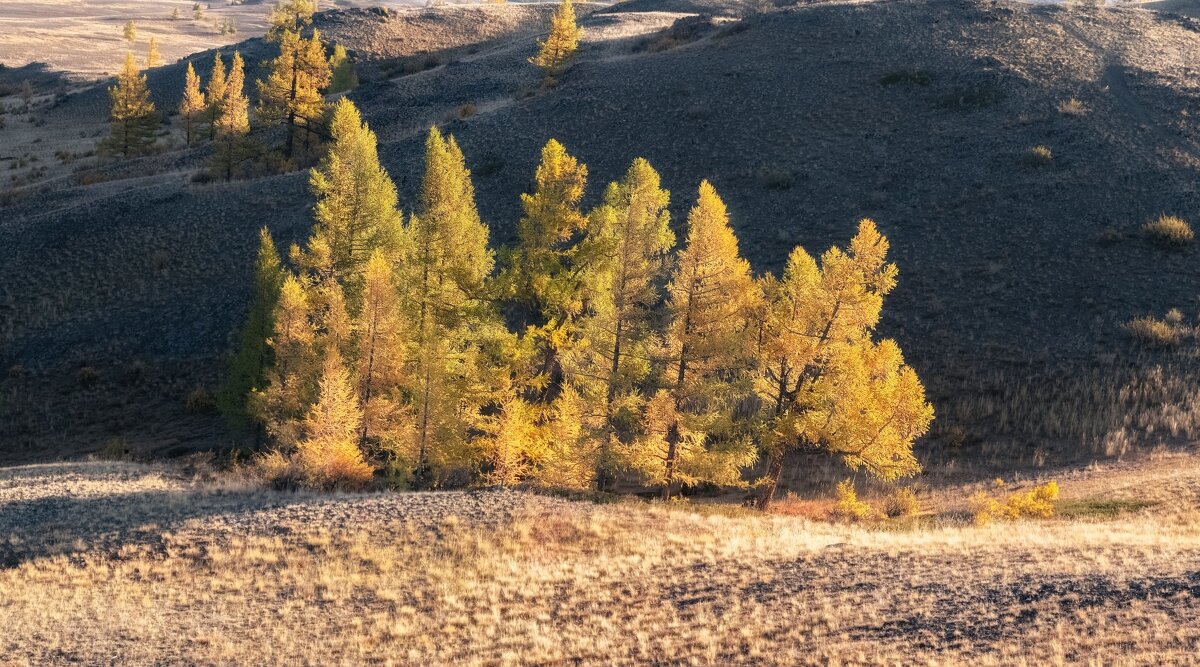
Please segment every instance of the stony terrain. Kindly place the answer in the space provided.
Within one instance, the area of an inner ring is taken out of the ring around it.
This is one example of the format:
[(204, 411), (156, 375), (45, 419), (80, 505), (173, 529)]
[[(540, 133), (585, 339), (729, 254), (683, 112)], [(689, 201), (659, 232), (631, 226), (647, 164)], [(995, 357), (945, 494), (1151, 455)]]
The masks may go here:
[[(1200, 35), (1192, 18), (1133, 8), (1066, 7), (973, 0), (805, 3), (781, 8), (730, 2), (704, 5), (715, 16), (696, 18), (697, 5), (679, 0), (636, 0), (589, 14), (580, 59), (554, 89), (543, 89), (530, 65), (537, 21), (549, 8), (523, 5), (329, 13), (317, 22), (331, 39), (360, 47), (362, 86), (351, 94), (381, 138), (383, 157), (408, 207), (418, 187), (422, 133), (434, 122), (456, 135), (475, 173), (481, 211), (501, 243), (509, 238), (541, 144), (558, 137), (591, 168), (590, 201), (638, 155), (645, 155), (663, 174), (679, 222), (701, 178), (710, 178), (728, 202), (744, 249), (758, 271), (775, 270), (796, 242), (817, 251), (848, 238), (858, 217), (872, 216), (890, 238), (902, 274), (881, 330), (899, 341), (929, 387), (939, 414), (934, 435), (919, 446), (924, 462), (940, 471), (984, 473), (998, 467), (1049, 465), (1192, 441), (1199, 431), (1193, 334), (1174, 353), (1137, 348), (1120, 326), (1134, 316), (1181, 310), (1190, 333), (1198, 310), (1194, 250), (1166, 251), (1142, 239), (1139, 226), (1161, 212), (1196, 217), (1200, 136), (1193, 121)], [(0, 195), (0, 389), (0, 460), (29, 461), (98, 450), (115, 437), (140, 453), (175, 455), (232, 441), (201, 398), (218, 385), (221, 361), (246, 304), (256, 228), (265, 223), (283, 246), (303, 239), (310, 222), (303, 173), (220, 184), (193, 183), (207, 149), (178, 150), (114, 165), (79, 156), (105, 131), (103, 89), (39, 99), (29, 113), (9, 113), (3, 130), (11, 180)], [(149, 73), (159, 107), (173, 108), (183, 79), (179, 63)], [(252, 68), (270, 53), (262, 43), (239, 44)], [(1032, 162), (1028, 151), (1043, 144), (1052, 159)], [(204, 76), (211, 53), (192, 56)]]
[(808, 664), (1082, 664), (1099, 655), (1116, 664), (1185, 664), (1200, 650), (1200, 630), (1193, 621), (1200, 598), (1199, 463), (1195, 456), (1162, 455), (1135, 465), (1100, 466), (1061, 477), (1063, 518), (977, 527), (961, 516), (965, 498), (976, 486), (948, 487), (920, 494), (926, 512), (914, 519), (857, 526), (786, 516), (763, 517), (720, 506), (680, 503), (670, 509), (633, 500), (600, 506), (510, 491), (316, 496), (262, 490), (245, 479), (213, 476), (194, 464), (189, 468), (96, 462), (0, 468), (0, 664), (459, 664), (463, 665)]

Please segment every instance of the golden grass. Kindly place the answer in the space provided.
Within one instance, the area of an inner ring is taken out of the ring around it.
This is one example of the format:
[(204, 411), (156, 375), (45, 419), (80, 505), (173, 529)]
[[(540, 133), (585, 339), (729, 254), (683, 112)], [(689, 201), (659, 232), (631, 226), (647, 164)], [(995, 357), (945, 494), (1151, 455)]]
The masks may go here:
[[(905, 531), (813, 522), (792, 517), (703, 514), (632, 502), (600, 506), (545, 499), (545, 504), (492, 528), (473, 522), (467, 503), (463, 515), (421, 528), (380, 514), (338, 526), (310, 512), (263, 530), (245, 532), (200, 518), (157, 533), (153, 542), (31, 558), (0, 574), (0, 663), (244, 664), (603, 665), (680, 664), (1027, 664), (1080, 662), (1101, 654), (1107, 662), (1177, 663), (1191, 660), (1200, 643), (1194, 562), (1200, 554), (1200, 522), (1194, 509), (1100, 521), (1017, 523), (980, 527), (953, 521)], [(342, 507), (346, 499), (332, 498), (318, 506)], [(1180, 478), (1195, 491), (1195, 462), (1191, 474)], [(254, 502), (277, 502), (286, 496), (267, 495)]]
[(1151, 241), (1163, 246), (1177, 248), (1189, 245), (1194, 239), (1194, 233), (1189, 223), (1179, 217), (1167, 215), (1162, 215), (1158, 219), (1144, 224), (1142, 228), (1143, 232)]

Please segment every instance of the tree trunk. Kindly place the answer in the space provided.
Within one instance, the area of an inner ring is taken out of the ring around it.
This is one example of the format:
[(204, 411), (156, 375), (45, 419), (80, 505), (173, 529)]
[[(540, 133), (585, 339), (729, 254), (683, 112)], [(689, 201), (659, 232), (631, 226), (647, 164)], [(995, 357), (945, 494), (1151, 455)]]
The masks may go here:
[(778, 483), (780, 479), (783, 466), (784, 455), (782, 450), (777, 450), (770, 454), (767, 476), (767, 482), (762, 488), (756, 504), (758, 510), (765, 512), (769, 509), (777, 489)]
[(671, 497), (674, 483), (676, 461), (677, 457), (678, 445), (681, 435), (679, 431), (677, 423), (673, 423), (667, 433), (666, 439), (668, 444), (668, 448), (666, 466), (666, 480), (663, 487), (662, 494), (663, 501), (669, 501)]

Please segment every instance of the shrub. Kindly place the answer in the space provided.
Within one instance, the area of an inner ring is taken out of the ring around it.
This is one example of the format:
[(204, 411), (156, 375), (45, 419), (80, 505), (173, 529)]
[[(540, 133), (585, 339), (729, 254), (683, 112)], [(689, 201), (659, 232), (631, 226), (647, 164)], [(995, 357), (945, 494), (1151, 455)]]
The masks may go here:
[(296, 490), (302, 486), (303, 476), (301, 469), (288, 457), (276, 450), (272, 450), (257, 456), (254, 460), (254, 467), (260, 479), (272, 487), (279, 490)]
[(101, 459), (117, 461), (126, 460), (132, 453), (123, 438), (112, 438), (106, 444), (104, 448), (100, 453)]
[(1168, 321), (1160, 320), (1148, 316), (1136, 318), (1126, 323), (1124, 328), (1128, 335), (1139, 343), (1148, 347), (1162, 348), (1173, 346), (1179, 342), (1180, 335), (1179, 329)]
[(764, 167), (758, 171), (758, 179), (763, 187), (768, 190), (777, 191), (784, 191), (790, 189), (794, 183), (794, 178), (791, 171), (781, 167)]
[(983, 491), (979, 491), (970, 498), (969, 507), (976, 524), (985, 525), (995, 520), (1015, 520), (1023, 518), (1048, 518), (1054, 515), (1054, 504), (1060, 494), (1057, 483), (1053, 480), (1027, 491), (1014, 493), (1002, 502), (993, 496)]
[(216, 412), (216, 404), (212, 395), (206, 388), (198, 386), (191, 391), (186, 398), (185, 405), (189, 412), (200, 414), (211, 414)]
[(373, 468), (363, 460), (362, 454), (354, 441), (334, 443), (309, 444), (300, 448), (297, 459), (307, 486), (320, 489), (357, 490), (366, 486), (373, 478)]
[(1073, 98), (1061, 101), (1058, 105), (1058, 111), (1064, 115), (1081, 116), (1087, 114), (1089, 110), (1079, 99)]
[(908, 487), (899, 487), (888, 496), (884, 504), (883, 513), (890, 518), (895, 518), (915, 516), (920, 510), (920, 504), (914, 491)]
[(870, 517), (872, 513), (871, 507), (866, 503), (859, 500), (852, 482), (848, 479), (839, 483), (836, 489), (837, 501), (833, 513), (835, 517), (850, 521), (864, 520)]
[(457, 111), (458, 117), (464, 119), (472, 117), (477, 113), (476, 105), (469, 103), (460, 106)]
[(1051, 163), (1053, 159), (1053, 155), (1051, 149), (1044, 145), (1039, 145), (1031, 148), (1024, 154), (1023, 160), (1026, 165), (1037, 167), (1047, 165)]
[(100, 380), (100, 373), (93, 367), (89, 365), (85, 365), (80, 368), (78, 374), (78, 378), (81, 386), (85, 387), (92, 387)]
[(1194, 239), (1194, 233), (1189, 223), (1176, 216), (1162, 215), (1156, 220), (1146, 223), (1142, 228), (1143, 232), (1152, 243), (1171, 248), (1177, 248), (1189, 245)]

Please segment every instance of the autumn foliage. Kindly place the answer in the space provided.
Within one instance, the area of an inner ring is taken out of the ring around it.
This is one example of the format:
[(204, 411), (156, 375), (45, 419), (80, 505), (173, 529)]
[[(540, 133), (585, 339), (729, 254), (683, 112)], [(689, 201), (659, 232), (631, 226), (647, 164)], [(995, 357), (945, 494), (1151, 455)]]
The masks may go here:
[(825, 451), (883, 480), (918, 472), (911, 445), (933, 418), (921, 384), (893, 341), (873, 336), (885, 296), (896, 285), (896, 267), (886, 261), (887, 240), (865, 219), (847, 249), (832, 248), (818, 261), (798, 247), (781, 278), (755, 276), (740, 251), (728, 211), (713, 184), (701, 182), (677, 253), (668, 210), (670, 197), (650, 163), (639, 157), (590, 212), (582, 209), (588, 169), (554, 139), (545, 144), (531, 190), (522, 195), (517, 247), (496, 252), (476, 206), (472, 178), (456, 140), (433, 127), (426, 136), (424, 177), (410, 213), (403, 214), (394, 184), (379, 160), (375, 137), (350, 100), (341, 99), (332, 112), (329, 151), (310, 176), (316, 222), (306, 243), (290, 249), (288, 267), (279, 266), (268, 236), (263, 236), (256, 301), (243, 336), (225, 404), (237, 407), (237, 390), (273, 445), (272, 468), (287, 460), (308, 486), (352, 489), (367, 484), (375, 470), (386, 470), (390, 483), (422, 488), (465, 483), (607, 489), (621, 476), (657, 487), (665, 499), (694, 484), (746, 485), (745, 471), (765, 452), (770, 462), (759, 504), (768, 506), (787, 451)]

